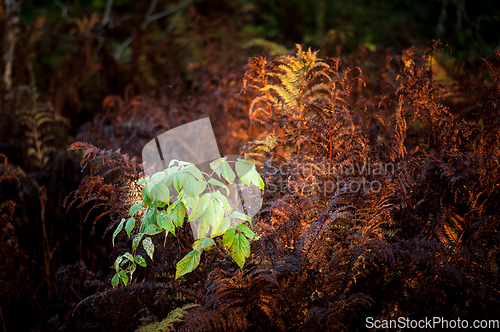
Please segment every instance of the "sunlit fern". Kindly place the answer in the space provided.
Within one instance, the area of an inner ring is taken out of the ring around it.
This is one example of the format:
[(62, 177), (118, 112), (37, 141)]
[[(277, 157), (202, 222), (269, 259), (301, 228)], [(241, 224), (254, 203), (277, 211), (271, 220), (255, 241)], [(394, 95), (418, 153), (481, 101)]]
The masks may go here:
[[(270, 62), (262, 57), (255, 57), (250, 59), (244, 81), (244, 88), (249, 87), (256, 89), (259, 94), (252, 102), (249, 108), (249, 114), (252, 121), (264, 125), (272, 125), (273, 133), (279, 128), (281, 138), (286, 137), (287, 145), (292, 146), (300, 140), (302, 121), (308, 118), (308, 106), (322, 102), (327, 103), (333, 99), (334, 84), (331, 78), (333, 71), (328, 63), (317, 58), (317, 51), (303, 51), (300, 45), (297, 45), (297, 53), (293, 56), (281, 56)], [(273, 148), (281, 144), (273, 144)]]
[(465, 62), (453, 57), (446, 57), (441, 53), (437, 51), (433, 52), (430, 60), (432, 61), (432, 66), (435, 72), (434, 79), (436, 83), (443, 84), (445, 87), (450, 88), (455, 87), (465, 74), (464, 68), (465, 66)]
[[(271, 151), (278, 145), (278, 140), (276, 136), (271, 133), (270, 132), (264, 140), (258, 140), (247, 142), (240, 150), (241, 153), (254, 158), (265, 157), (265, 151)], [(263, 163), (256, 159), (255, 161), (257, 165), (262, 166)]]
[(445, 242), (459, 243), (461, 242), (465, 227), (465, 223), (464, 218), (459, 215), (453, 211), (448, 212), (450, 213), (445, 213), (445, 217), (448, 216), (445, 221), (443, 225), (443, 229), (438, 231), (438, 235), (441, 241), (447, 243)]
[(55, 150), (53, 147), (46, 143), (54, 137), (46, 134), (43, 130), (46, 125), (55, 121), (56, 119), (53, 112), (47, 109), (46, 105), (37, 101), (40, 95), (35, 87), (29, 86), (24, 86), (19, 88), (17, 96), (16, 105), (17, 115), (20, 122), (27, 129), (25, 132), (27, 143), (27, 155), (34, 159), (34, 164), (38, 167), (45, 166), (49, 158), (49, 153)]
[(457, 60), (455, 57), (444, 56), (442, 53), (435, 51), (430, 58), (431, 65), (434, 72), (434, 82), (443, 85), (447, 90), (445, 97), (454, 102), (459, 101), (464, 99), (464, 96), (460, 92), (460, 81), (465, 77), (465, 62)]
[[(331, 80), (328, 74), (331, 67), (326, 63), (317, 59), (317, 51), (313, 53), (310, 49), (306, 52), (302, 51), (301, 45), (297, 45), (297, 52), (295, 56), (284, 56), (277, 59), (277, 65), (274, 70), (268, 73), (269, 76), (278, 78), (280, 84), (270, 84), (263, 88), (262, 91), (268, 89), (273, 91), (277, 94), (270, 99), (274, 104), (273, 106), (279, 110), (284, 110), (287, 114), (293, 118), (302, 118), (304, 111), (306, 105), (322, 100), (327, 99), (330, 95), (330, 88), (328, 84)], [(325, 78), (327, 82), (323, 82), (320, 78)]]
[(140, 328), (136, 329), (136, 332), (163, 332), (174, 331), (174, 324), (182, 322), (183, 317), (189, 309), (200, 305), (192, 303), (179, 308), (172, 310), (167, 316), (167, 317), (160, 321), (149, 324)]

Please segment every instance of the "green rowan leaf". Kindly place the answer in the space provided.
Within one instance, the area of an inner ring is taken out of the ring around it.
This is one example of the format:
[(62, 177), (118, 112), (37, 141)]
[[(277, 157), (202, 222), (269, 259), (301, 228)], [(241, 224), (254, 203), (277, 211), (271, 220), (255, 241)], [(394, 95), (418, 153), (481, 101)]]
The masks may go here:
[(124, 270), (121, 270), (119, 273), (119, 275), (125, 285), (126, 286), (128, 282), (129, 278), (127, 274)]
[(264, 189), (264, 183), (260, 175), (255, 168), (255, 164), (250, 161), (238, 158), (235, 167), (238, 176), (242, 182), (249, 186), (253, 183), (253, 184), (261, 189)]
[(114, 242), (115, 238), (120, 232), (123, 228), (125, 220), (125, 218), (122, 218), (122, 219), (118, 226), (117, 227), (117, 228), (113, 234), (112, 240), (112, 244), (114, 247)]
[(206, 182), (202, 180), (201, 181), (196, 179), (192, 174), (187, 172), (183, 172), (182, 175), (182, 179), (181, 177), (180, 182), (184, 191), (187, 195), (191, 197), (198, 196), (206, 189)]
[(214, 246), (215, 246), (215, 242), (212, 238), (208, 238), (206, 237), (202, 239), (200, 245), (200, 249), (203, 249), (208, 248)]
[(201, 251), (200, 248), (202, 239), (199, 239), (195, 241), (192, 246), (193, 250), (196, 250)]
[(247, 215), (238, 211), (234, 211), (236, 212), (233, 212), (232, 217), (236, 219), (239, 219), (247, 221), (251, 223), (251, 218)]
[(141, 256), (140, 255), (136, 255), (134, 258), (135, 263), (136, 263), (141, 266), (144, 267), (148, 266), (147, 265), (145, 259)]
[(119, 277), (118, 271), (113, 277), (111, 281), (112, 287), (115, 288), (118, 284), (120, 280), (120, 275)]
[(163, 229), (159, 227), (155, 224), (149, 224), (146, 228), (144, 232), (147, 235), (155, 235), (160, 233), (164, 230)]
[(186, 256), (177, 263), (176, 268), (176, 274), (175, 279), (178, 279), (179, 277), (191, 272), (196, 269), (196, 268), (199, 264), (200, 260), (201, 252), (197, 250), (192, 250), (194, 251), (189, 252)]
[(177, 192), (180, 193), (182, 189), (181, 177), (180, 172), (178, 172), (172, 175), (172, 179), (173, 185)]
[(165, 170), (163, 171), (168, 175), (166, 176), (170, 176), (178, 172), (179, 168), (179, 166), (171, 166)]
[(201, 172), (195, 165), (191, 164), (183, 168), (183, 172), (187, 172), (194, 176), (197, 180), (202, 181), (204, 180), (203, 176)]
[(245, 235), (240, 233), (235, 236), (231, 246), (231, 255), (232, 257), (241, 269), (243, 268), (245, 262), (245, 258), (248, 258), (250, 254), (250, 244), (248, 240), (245, 236)]
[(165, 172), (161, 171), (154, 174), (151, 179), (151, 182), (161, 182), (163, 183), (167, 176), (167, 174)]
[(153, 208), (148, 210), (148, 212), (144, 215), (143, 216), (139, 230), (139, 232), (144, 233), (146, 228), (150, 225), (156, 223), (157, 215), (158, 212), (156, 208), (155, 209), (153, 205)]
[(180, 227), (183, 225), (184, 219), (186, 215), (186, 210), (185, 206), (183, 202), (179, 200), (178, 200), (168, 207), (167, 212), (170, 215), (175, 226)]
[(120, 264), (123, 260), (125, 258), (121, 255), (117, 257), (115, 261), (113, 266), (112, 267), (118, 272), (120, 268)]
[(223, 245), (229, 248), (231, 247), (235, 237), (236, 233), (236, 228), (232, 227), (233, 228), (229, 228), (224, 234), (223, 239)]
[(210, 232), (210, 228), (219, 228), (223, 220), (224, 216), (224, 209), (222, 205), (213, 193), (206, 193), (201, 199), (197, 209), (194, 213), (190, 214), (189, 219), (191, 222), (195, 220), (199, 220), (198, 229), (198, 238), (202, 238), (206, 236)]
[(160, 229), (164, 230), (171, 233), (175, 236), (175, 227), (171, 219), (169, 216), (168, 212), (164, 211), (161, 211), (158, 216), (157, 218), (157, 222)]
[[(134, 260), (134, 259), (131, 253), (127, 252), (122, 256), (125, 258), (129, 261), (133, 262)], [(122, 261), (122, 265), (126, 262), (125, 260), (123, 263)]]
[(144, 234), (145, 233), (139, 233), (135, 235), (132, 242), (132, 249), (135, 251), (140, 243), (141, 240)]
[(230, 193), (230, 191), (228, 187), (221, 182), (213, 178), (210, 178), (208, 181), (208, 183), (222, 188), (225, 188), (227, 192), (227, 195), (231, 194)]
[(208, 208), (208, 196), (204, 196), (199, 200), (199, 204), (196, 205), (189, 215), (188, 220), (191, 222), (196, 220), (202, 216), (204, 214), (205, 214)]
[(196, 237), (200, 238), (198, 239), (206, 237), (207, 235), (210, 231), (211, 226), (209, 220), (206, 218), (200, 218), (198, 226), (198, 236)]
[[(168, 188), (164, 183), (157, 181), (151, 181), (147, 186), (149, 195), (153, 200), (155, 202), (155, 206), (159, 207), (163, 207), (164, 206), (169, 202), (170, 198), (170, 193)], [(164, 174), (163, 172), (160, 173)]]
[(148, 192), (147, 185), (143, 188), (142, 192), (143, 198), (143, 203), (147, 206), (151, 208), (152, 202), (153, 204), (153, 199), (150, 197)]
[(169, 187), (173, 185), (174, 179), (177, 175), (177, 173), (179, 168), (178, 166), (174, 166), (163, 171), (167, 174), (166, 180), (164, 182), (167, 187)]
[[(222, 221), (224, 216), (224, 209), (222, 204), (216, 197), (215, 193), (205, 194), (206, 197), (208, 194), (208, 203), (207, 207), (206, 212), (201, 218), (206, 218), (209, 224), (214, 228), (218, 228)], [(218, 194), (223, 197), (220, 193)]]
[(185, 192), (181, 191), (180, 200), (184, 205), (186, 209), (187, 208), (190, 209), (190, 214), (197, 210), (197, 208), (199, 204), (200, 199), (199, 196), (191, 197), (183, 193)]
[(241, 224), (235, 227), (237, 228), (237, 229), (244, 233), (245, 236), (250, 239), (255, 240), (259, 239), (260, 237), (255, 234), (246, 224)]
[(213, 171), (220, 177), (224, 177), (229, 184), (233, 183), (235, 179), (235, 174), (234, 172), (227, 161), (227, 157), (225, 157), (216, 160), (210, 163), (210, 166)]
[(153, 206), (152, 208), (148, 209), (146, 214), (144, 214), (142, 220), (147, 223), (148, 223), (153, 219), (157, 216), (156, 215), (157, 211), (155, 207)]
[(130, 211), (130, 217), (134, 217), (132, 216), (141, 209), (144, 205), (144, 203), (142, 202), (140, 203), (138, 203), (131, 206)]
[(221, 177), (222, 171), (222, 167), (221, 169), (222, 162), (226, 160), (227, 158), (228, 157), (224, 157), (215, 160), (210, 163), (210, 166), (213, 171), (220, 177)]
[(220, 235), (225, 233), (228, 228), (229, 230), (230, 226), (230, 217), (224, 217), (222, 221), (219, 226), (220, 227), (215, 228), (215, 226), (212, 230), (211, 237), (213, 238)]
[(128, 219), (126, 225), (125, 224), (125, 229), (129, 238), (130, 238), (131, 234), (131, 232), (135, 226), (135, 219), (136, 218), (132, 217)]
[(134, 260), (133, 262), (132, 260), (132, 264), (130, 264), (128, 268), (124, 271), (128, 274), (130, 274), (130, 279), (135, 271), (136, 271), (137, 265)]
[(147, 183), (150, 179), (150, 177), (148, 176), (144, 178), (143, 178), (136, 183), (139, 185), (141, 185)]
[(212, 193), (213, 197), (214, 197), (222, 204), (223, 204), (224, 207), (229, 213), (232, 209), (226, 196), (222, 195), (221, 193), (216, 191), (217, 192)]
[(154, 249), (154, 245), (150, 237), (148, 237), (143, 240), (143, 247), (150, 258), (152, 261), (153, 259)]

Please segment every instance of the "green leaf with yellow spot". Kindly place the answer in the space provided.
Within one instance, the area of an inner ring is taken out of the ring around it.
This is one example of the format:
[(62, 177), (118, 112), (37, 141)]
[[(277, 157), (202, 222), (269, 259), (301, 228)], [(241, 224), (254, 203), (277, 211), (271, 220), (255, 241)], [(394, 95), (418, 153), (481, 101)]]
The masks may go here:
[(186, 256), (179, 261), (176, 266), (176, 272), (175, 279), (178, 279), (179, 277), (191, 272), (196, 269), (196, 268), (199, 264), (201, 255), (201, 252), (197, 250), (192, 250), (194, 251), (189, 252)]

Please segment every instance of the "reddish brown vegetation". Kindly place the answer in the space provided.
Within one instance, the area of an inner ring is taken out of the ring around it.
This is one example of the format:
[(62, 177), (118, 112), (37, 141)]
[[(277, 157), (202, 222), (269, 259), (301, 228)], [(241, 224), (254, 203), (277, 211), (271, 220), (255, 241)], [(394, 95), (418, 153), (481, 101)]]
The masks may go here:
[[(413, 48), (396, 58), (380, 95), (371, 99), (349, 98), (354, 81), (349, 68), (344, 75), (337, 76), (339, 60), (330, 61), (330, 78), (339, 77), (335, 85), (329, 84), (331, 99), (305, 105), (308, 116), (294, 116), (274, 107), (272, 91), (256, 97), (253, 104), (263, 102), (263, 109), (253, 113), (252, 120), (265, 128), (269, 134), (266, 140), (246, 145), (244, 151), (261, 154), (267, 187), (264, 209), (255, 221), (263, 239), (254, 243), (251, 258), (243, 271), (239, 271), (223, 251), (214, 250), (201, 267), (180, 284), (173, 280), (173, 262), (187, 252), (191, 235), (184, 231), (178, 239), (168, 238), (163, 251), (155, 253), (155, 262), (138, 276), (135, 284), (130, 287), (104, 290), (99, 293), (99, 307), (95, 306), (96, 296), (85, 299), (67, 319), (67, 326), (80, 326), (82, 319), (92, 313), (92, 323), (117, 329), (116, 320), (109, 326), (106, 319), (113, 312), (120, 317), (139, 317), (140, 313), (161, 319), (175, 307), (194, 302), (202, 306), (188, 311), (178, 329), (227, 330), (275, 330), (363, 329), (366, 317), (408, 317), (414, 319), (437, 316), (449, 319), (488, 319), (496, 316), (500, 294), (498, 289), (499, 207), (495, 197), (499, 196), (498, 103), (498, 53), (485, 62), (494, 80), (491, 86), (472, 90), (476, 105), (473, 112), (483, 119), (482, 127), (444, 106), (445, 89), (435, 83), (433, 68), (428, 64), (439, 43), (433, 43), (419, 56)], [(249, 85), (274, 84), (280, 81), (262, 81), (262, 74), (275, 71), (286, 58), (268, 62), (262, 58), (253, 58), (246, 79)], [(105, 166), (127, 170), (121, 154), (101, 151), (91, 146), (73, 145), (72, 149), (87, 148), (85, 161), (110, 156)], [(381, 190), (323, 190), (322, 184), (333, 180), (349, 184), (364, 181), (378, 181)], [(331, 165), (376, 165), (392, 163), (388, 172), (366, 173), (357, 168), (352, 172), (335, 172)], [(101, 192), (85, 184), (96, 181), (88, 176), (77, 191), (82, 199)], [(116, 212), (115, 223), (125, 212), (121, 203), (110, 203), (108, 211)], [(284, 183), (287, 190), (274, 192), (269, 189)], [(124, 192), (122, 187), (113, 187), (112, 192)], [(134, 181), (139, 171), (126, 177)], [(307, 169), (315, 172), (292, 172)], [(103, 321), (97, 318), (104, 311)]]

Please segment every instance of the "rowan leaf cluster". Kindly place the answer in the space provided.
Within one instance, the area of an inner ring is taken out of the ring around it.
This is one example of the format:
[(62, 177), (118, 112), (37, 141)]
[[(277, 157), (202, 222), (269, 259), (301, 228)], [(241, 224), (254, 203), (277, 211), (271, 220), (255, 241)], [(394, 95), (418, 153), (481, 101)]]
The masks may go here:
[[(128, 238), (132, 239), (132, 253), (127, 252), (117, 257), (113, 265), (116, 273), (112, 279), (112, 284), (115, 288), (121, 281), (127, 286), (138, 266), (146, 267), (146, 260), (136, 252), (141, 242), (144, 250), (151, 261), (153, 261), (155, 248), (151, 237), (163, 233), (167, 237), (169, 233), (176, 237), (175, 227), (183, 227), (185, 221), (198, 224), (192, 228), (197, 240), (192, 244), (193, 249), (177, 263), (175, 279), (193, 271), (199, 265), (202, 253), (217, 245), (214, 239), (223, 235), (223, 246), (229, 250), (234, 261), (242, 268), (250, 254), (250, 240), (258, 240), (259, 236), (254, 233), (251, 217), (244, 213), (234, 210), (228, 199), (230, 192), (229, 186), (235, 181), (236, 175), (226, 157), (210, 162), (211, 174), (200, 171), (194, 164), (182, 161), (172, 160), (168, 168), (138, 181), (138, 185), (144, 185), (142, 192), (142, 202), (132, 205), (129, 211), (130, 219), (122, 218), (112, 236), (113, 246), (116, 236), (125, 228)], [(264, 190), (264, 184), (252, 161), (238, 158), (234, 165), (239, 180), (248, 186), (254, 185)], [(140, 224), (136, 227), (136, 215), (142, 215)], [(224, 189), (226, 196), (219, 191)], [(240, 222), (248, 222), (249, 226)], [(220, 179), (214, 179), (214, 174)]]

